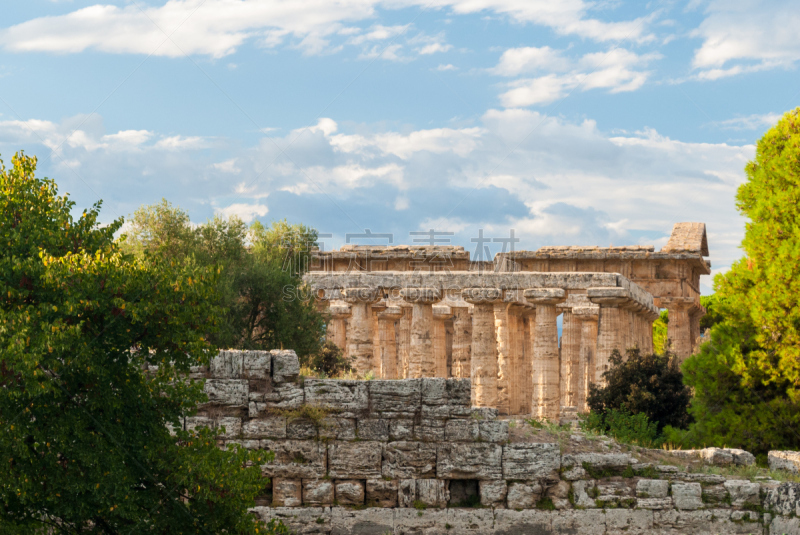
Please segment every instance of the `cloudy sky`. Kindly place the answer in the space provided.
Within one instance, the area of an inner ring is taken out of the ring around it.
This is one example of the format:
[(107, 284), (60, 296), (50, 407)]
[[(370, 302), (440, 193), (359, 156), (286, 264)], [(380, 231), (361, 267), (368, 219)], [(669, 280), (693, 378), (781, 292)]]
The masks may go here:
[[(550, 245), (664, 244), (675, 221), (706, 221), (715, 273), (738, 258), (744, 222), (735, 209), (734, 196), (757, 139), (784, 113), (799, 103), (800, 9), (790, 1), (702, 0), (630, 2), (611, 0), (156, 0), (29, 0), (5, 4), (0, 31), (0, 153), (7, 163), (17, 149), (38, 156), (40, 173), (53, 178), (82, 207), (102, 198), (104, 221), (129, 214), (142, 204), (167, 199), (187, 210), (198, 223), (218, 213), (253, 220), (287, 219), (312, 225), (327, 235), (325, 248), (351, 243), (386, 243), (388, 238), (359, 239), (358, 234), (391, 234), (393, 244), (413, 242), (418, 231), (452, 232), (451, 242), (475, 250), (474, 237), (507, 238), (513, 230), (521, 250)], [(490, 252), (500, 251), (503, 242), (492, 242)]]

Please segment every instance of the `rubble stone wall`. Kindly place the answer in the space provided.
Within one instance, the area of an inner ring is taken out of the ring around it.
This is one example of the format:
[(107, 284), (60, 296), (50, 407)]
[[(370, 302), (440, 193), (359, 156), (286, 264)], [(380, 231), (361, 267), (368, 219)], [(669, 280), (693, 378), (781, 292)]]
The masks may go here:
[(222, 351), (209, 367), (194, 369), (190, 377), (204, 379), (209, 401), (183, 423), (189, 429), (204, 425), (219, 429), (220, 447), (233, 444), (275, 452), (275, 459), (261, 468), (271, 480), (271, 492), (261, 497), (252, 512), (266, 522), (277, 517), (294, 533), (343, 534), (646, 534), (800, 534), (800, 484), (735, 480), (716, 475), (681, 472), (677, 467), (643, 464), (629, 454), (593, 453), (563, 454), (556, 443), (510, 443), (508, 421), (497, 420), (497, 409), (470, 407), (470, 380), (437, 378), (359, 381), (305, 379), (299, 376), (299, 362), (293, 351)]

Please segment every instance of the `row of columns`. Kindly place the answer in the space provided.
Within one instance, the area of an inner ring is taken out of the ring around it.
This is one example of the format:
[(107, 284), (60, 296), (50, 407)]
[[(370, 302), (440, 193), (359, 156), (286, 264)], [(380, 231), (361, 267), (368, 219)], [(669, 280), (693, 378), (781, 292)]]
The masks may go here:
[[(532, 413), (537, 418), (556, 420), (564, 406), (585, 410), (589, 384), (601, 382), (613, 350), (635, 346), (651, 352), (653, 313), (633, 301), (624, 288), (589, 288), (588, 298), (594, 306), (564, 307), (567, 292), (559, 288), (528, 289), (509, 299), (499, 288), (467, 288), (460, 291), (464, 307), (434, 307), (442, 298), (441, 291), (434, 288), (404, 288), (399, 292), (407, 307), (387, 306), (376, 314), (377, 323), (373, 324), (372, 305), (379, 300), (379, 291), (369, 288), (346, 288), (340, 295), (351, 307), (331, 306), (328, 339), (345, 349), (358, 373), (375, 370), (381, 378), (470, 377), (472, 381), (472, 402), (474, 406), (496, 407), (504, 414)], [(452, 348), (448, 364), (445, 322), (452, 318)], [(559, 347), (557, 316), (563, 312), (562, 339)]]

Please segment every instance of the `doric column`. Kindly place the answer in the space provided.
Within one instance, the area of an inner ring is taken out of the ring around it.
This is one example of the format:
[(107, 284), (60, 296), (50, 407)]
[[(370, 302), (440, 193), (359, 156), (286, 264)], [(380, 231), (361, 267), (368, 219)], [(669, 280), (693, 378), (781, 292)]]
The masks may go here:
[(373, 344), (371, 304), (378, 300), (378, 291), (374, 288), (347, 288), (342, 291), (343, 299), (351, 305), (351, 316), (348, 327), (347, 353), (352, 360), (354, 368), (358, 374), (364, 374), (372, 368), (373, 360)]
[(380, 329), (380, 377), (383, 379), (398, 379), (398, 358), (396, 332), (397, 323), (403, 316), (403, 309), (399, 307), (388, 307), (378, 314)]
[(330, 319), (326, 328), (326, 340), (332, 342), (341, 349), (343, 354), (346, 354), (347, 348), (346, 339), (347, 341), (347, 321), (351, 314), (350, 307), (346, 305), (331, 305), (329, 309)]
[(497, 369), (495, 331), (494, 304), (502, 299), (502, 290), (495, 288), (467, 288), (462, 291), (462, 298), (473, 305), (472, 320), (471, 370), (472, 392), (472, 405), (478, 407), (497, 407)]
[(533, 418), (545, 419), (553, 421), (558, 420), (560, 411), (560, 370), (558, 341), (557, 312), (556, 305), (566, 300), (566, 292), (559, 288), (539, 288), (524, 290), (524, 297), (536, 307), (535, 333), (533, 363), (533, 392), (531, 406)]
[(570, 308), (563, 309), (562, 324), (561, 355), (561, 374), (560, 378), (561, 400), (561, 406), (569, 407), (576, 406), (577, 385), (579, 372), (581, 329), (580, 320), (574, 315)]
[(667, 308), (669, 317), (668, 326), (668, 337), (671, 343), (671, 351), (677, 355), (681, 362), (690, 356), (692, 352), (691, 327), (689, 313), (691, 308), (695, 306), (694, 298), (676, 297), (661, 297), (661, 306)]
[(398, 322), (398, 378), (408, 378), (410, 357), (411, 325), (412, 311), (412, 306), (402, 306), (403, 315)]
[(532, 412), (531, 407), (531, 403), (533, 392), (533, 362), (535, 331), (535, 307), (524, 307), (523, 317), (524, 327), (523, 353), (522, 362), (522, 370), (520, 378), (521, 384), (520, 401), (520, 414), (529, 414)]
[(597, 340), (598, 307), (582, 307), (573, 309), (574, 318), (580, 322), (580, 356), (578, 366), (578, 372), (576, 384), (576, 395), (574, 403), (580, 413), (588, 411), (586, 403), (590, 384), (595, 381), (594, 365)]
[(414, 378), (435, 377), (435, 367), (433, 347), (433, 315), (432, 304), (440, 300), (440, 290), (433, 288), (404, 288), (399, 291), (405, 301), (412, 303), (412, 312), (408, 378)]
[(614, 349), (624, 353), (624, 329), (628, 327), (620, 307), (629, 301), (629, 291), (624, 288), (612, 287), (610, 288), (590, 288), (586, 291), (590, 301), (600, 306), (598, 324), (597, 346), (595, 362), (595, 371), (594, 382), (599, 385), (604, 384), (603, 373), (608, 370), (610, 357)]
[(524, 377), (525, 343), (524, 308), (516, 305), (512, 305), (509, 310), (510, 340), (512, 360), (512, 364), (510, 396), (510, 414), (524, 414), (523, 407), (525, 404), (523, 400), (525, 382)]
[(627, 360), (627, 350), (639, 346), (637, 338), (637, 319), (639, 304), (632, 300), (628, 300), (621, 305), (622, 325), (624, 336), (624, 351), (621, 351), (624, 360)]
[(496, 406), (500, 414), (509, 414), (510, 406), (509, 394), (511, 377), (511, 354), (508, 311), (510, 304), (505, 302), (494, 303), (495, 335), (497, 351), (497, 365), (498, 373), (497, 384), (498, 390)]
[(472, 319), (469, 308), (465, 307), (452, 307), (454, 329), (452, 349), (452, 376), (458, 378), (470, 378), (470, 361), (472, 338)]
[(435, 369), (435, 377), (447, 377), (447, 361), (446, 330), (445, 321), (451, 317), (451, 312), (450, 307), (440, 305), (433, 307), (433, 322), (434, 327), (433, 340), (433, 346)]

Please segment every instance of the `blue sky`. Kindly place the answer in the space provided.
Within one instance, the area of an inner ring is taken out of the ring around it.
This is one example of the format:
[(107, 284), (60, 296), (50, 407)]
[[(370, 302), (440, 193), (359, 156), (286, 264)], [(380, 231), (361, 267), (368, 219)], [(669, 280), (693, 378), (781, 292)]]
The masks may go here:
[(432, 229), (453, 232), (452, 241), (471, 249), (480, 228), (490, 237), (507, 237), (512, 228), (525, 250), (547, 245), (663, 244), (676, 221), (706, 221), (715, 272), (737, 259), (744, 222), (735, 210), (734, 195), (757, 138), (800, 98), (798, 73), (800, 9), (790, 2), (718, 1), (591, 2), (580, 0), (336, 0), (136, 0), (113, 2), (29, 0), (5, 6), (0, 38), (0, 153), (6, 161), (20, 148), (39, 157), (41, 169), (83, 206), (103, 198), (105, 220), (130, 214), (137, 206), (167, 198), (200, 222), (216, 213), (266, 221), (283, 218), (306, 223), (332, 235), (324, 244), (330, 249), (365, 229), (394, 235), (394, 244), (411, 242), (408, 232)]

